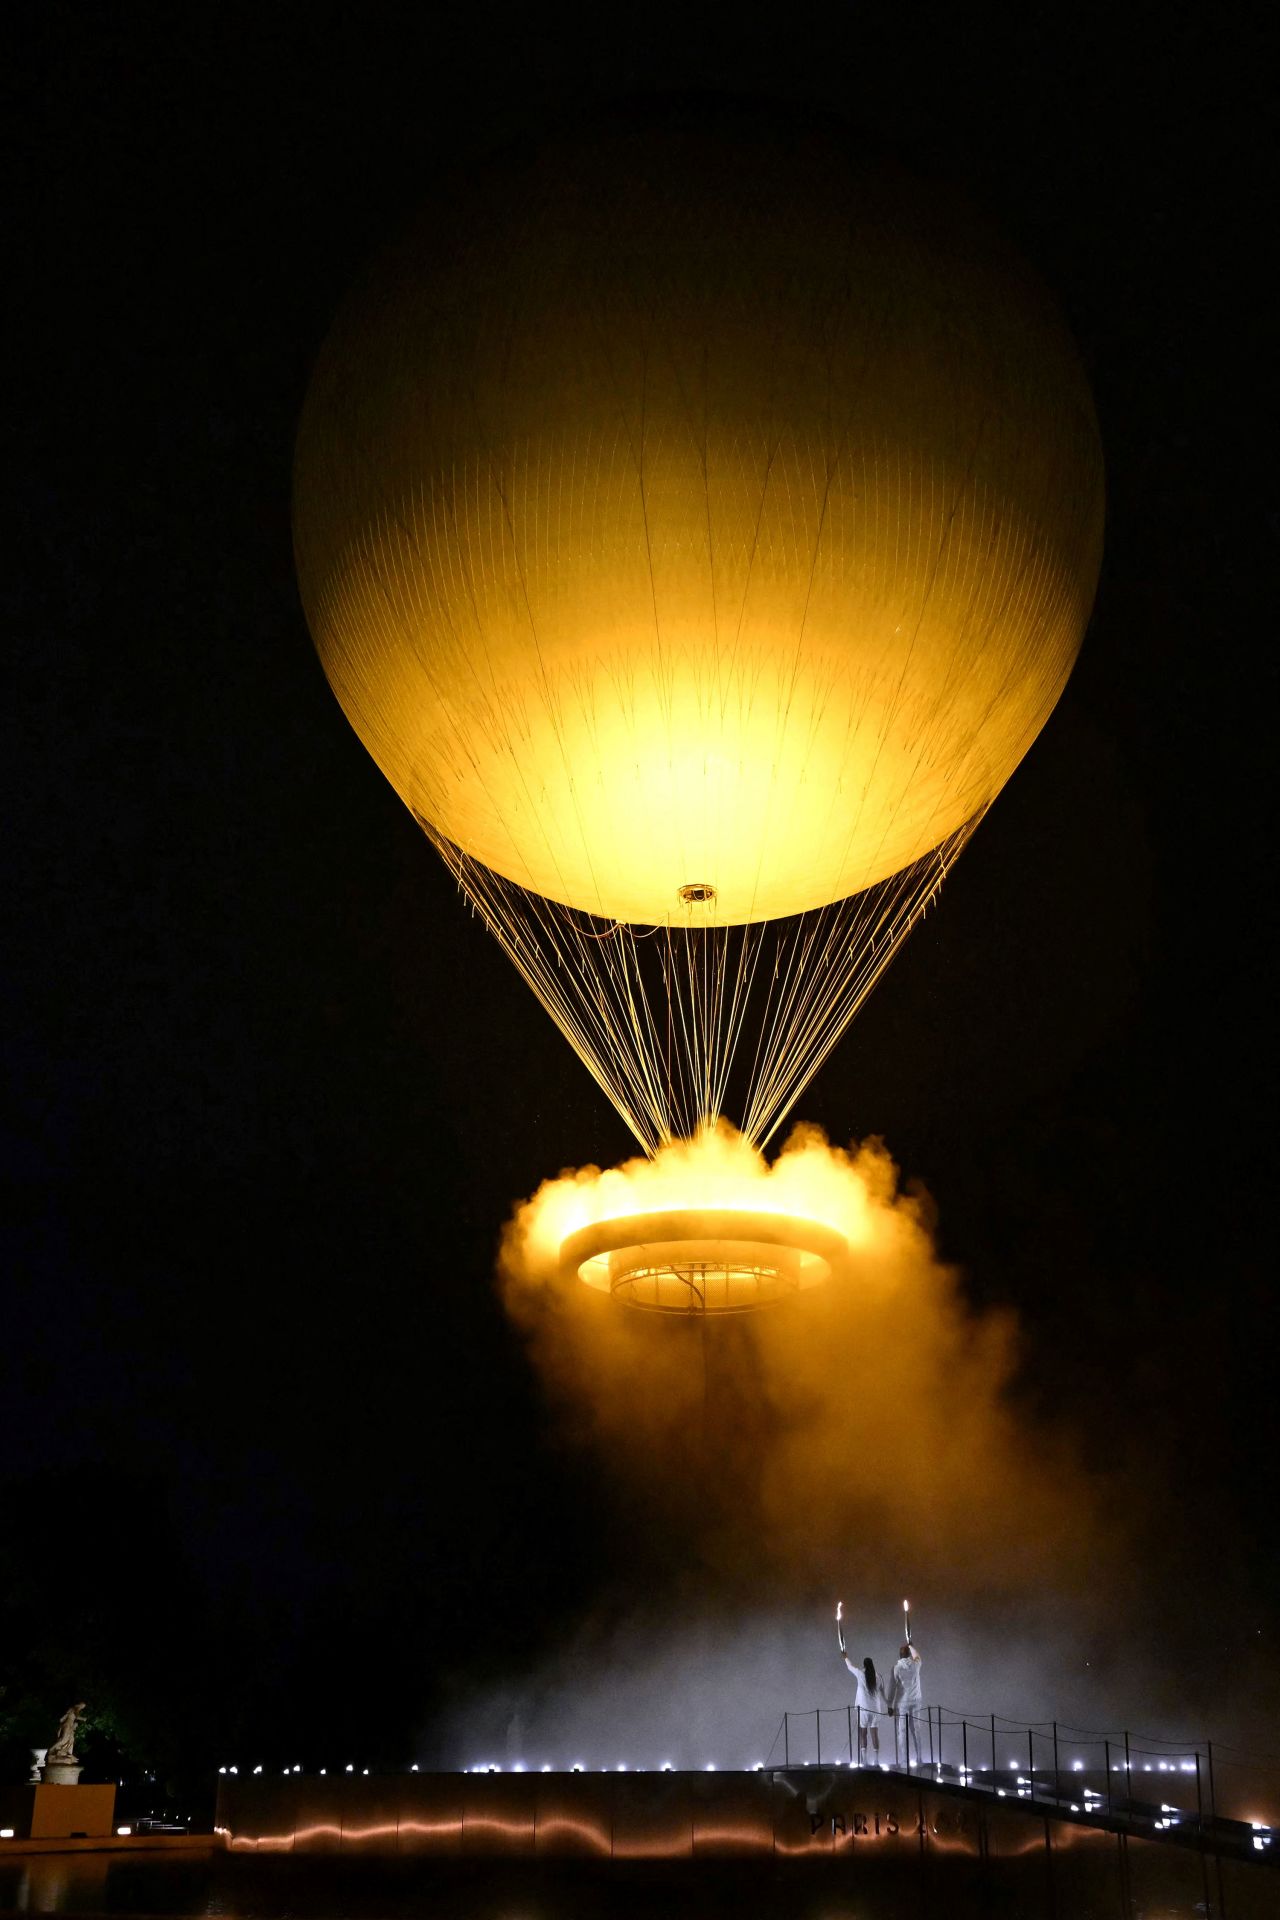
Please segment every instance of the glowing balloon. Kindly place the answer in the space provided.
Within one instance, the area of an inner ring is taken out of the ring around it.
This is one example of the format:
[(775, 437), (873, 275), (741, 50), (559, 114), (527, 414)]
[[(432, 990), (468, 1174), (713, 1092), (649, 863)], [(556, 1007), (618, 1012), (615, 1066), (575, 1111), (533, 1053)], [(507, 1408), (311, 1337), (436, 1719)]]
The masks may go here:
[(294, 533), (303, 601), (325, 671), (352, 724), (391, 783), (450, 858), (609, 926), (740, 926), (817, 909), (886, 882), (966, 831), (998, 793), (1047, 719), (1075, 659), (1093, 599), (1102, 541), (1103, 478), (1097, 429), (1084, 375), (1052, 302), (1005, 245), (950, 197), (862, 167), (833, 135), (671, 125), (600, 132), (489, 173), (382, 259), (345, 307), (320, 355), (299, 431)]
[(1071, 342), (1043, 292), (988, 233), (898, 182), (862, 175), (830, 142), (733, 144), (679, 133), (621, 138), (550, 155), (518, 185), (496, 180), (448, 227), (392, 253), (346, 308), (324, 350), (306, 405), (296, 464), (296, 542), (303, 599), (326, 672), (353, 725), (398, 793), (443, 836), (521, 886), (604, 917), (654, 925), (673, 912), (682, 885), (713, 887), (721, 922), (777, 917), (849, 895), (908, 865), (991, 802), (1045, 721), (1077, 656), (1101, 554), (1102, 470), (1092, 406)]

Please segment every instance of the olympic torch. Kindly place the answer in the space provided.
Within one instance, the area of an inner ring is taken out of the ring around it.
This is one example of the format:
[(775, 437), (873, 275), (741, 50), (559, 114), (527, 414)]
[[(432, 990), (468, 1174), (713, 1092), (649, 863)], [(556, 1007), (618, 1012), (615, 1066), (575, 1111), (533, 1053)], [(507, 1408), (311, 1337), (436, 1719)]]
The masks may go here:
[(842, 1601), (838, 1601), (836, 1612), (837, 1639), (840, 1651), (843, 1655), (846, 1649), (842, 1626)]
[(904, 1598), (903, 1605), (905, 1636), (905, 1640), (908, 1645), (912, 1644), (911, 1627), (909, 1605), (909, 1600)]

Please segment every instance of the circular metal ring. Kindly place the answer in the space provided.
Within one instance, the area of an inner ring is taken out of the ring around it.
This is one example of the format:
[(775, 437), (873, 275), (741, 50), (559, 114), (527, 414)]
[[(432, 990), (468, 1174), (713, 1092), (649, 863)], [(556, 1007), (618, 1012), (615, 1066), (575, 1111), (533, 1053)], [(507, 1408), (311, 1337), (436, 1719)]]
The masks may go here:
[(772, 1304), (829, 1279), (833, 1263), (848, 1250), (844, 1236), (823, 1223), (782, 1214), (735, 1208), (691, 1208), (627, 1216), (593, 1223), (567, 1236), (560, 1248), (561, 1275), (576, 1278), (632, 1307), (664, 1313), (739, 1313)]

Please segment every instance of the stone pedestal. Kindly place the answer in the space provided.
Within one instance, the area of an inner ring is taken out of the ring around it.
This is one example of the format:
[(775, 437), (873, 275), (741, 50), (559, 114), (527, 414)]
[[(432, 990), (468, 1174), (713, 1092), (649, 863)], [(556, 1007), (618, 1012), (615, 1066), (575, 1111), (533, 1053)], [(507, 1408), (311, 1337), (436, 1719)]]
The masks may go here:
[(74, 1787), (78, 1785), (83, 1763), (77, 1762), (54, 1762), (46, 1761), (41, 1774), (42, 1783), (47, 1786)]
[[(50, 1783), (47, 1777), (43, 1783), (0, 1788), (0, 1826), (12, 1826), (16, 1838), (90, 1838), (113, 1834), (116, 1786), (112, 1783), (79, 1785)], [(79, 1773), (79, 1763), (71, 1771)]]

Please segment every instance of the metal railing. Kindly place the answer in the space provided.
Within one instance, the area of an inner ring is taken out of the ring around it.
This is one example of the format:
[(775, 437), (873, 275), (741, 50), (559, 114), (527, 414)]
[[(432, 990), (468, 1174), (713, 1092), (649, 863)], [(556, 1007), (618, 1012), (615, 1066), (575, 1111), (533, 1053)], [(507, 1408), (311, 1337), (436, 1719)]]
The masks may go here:
[[(935, 1705), (908, 1712), (861, 1716), (851, 1705), (784, 1713), (766, 1763), (769, 1767), (859, 1766), (909, 1772), (925, 1781), (972, 1790), (1048, 1812), (1104, 1818), (1109, 1823), (1175, 1838), (1190, 1833), (1209, 1835), (1215, 1828), (1248, 1829), (1255, 1852), (1280, 1851), (1272, 1830), (1280, 1825), (1280, 1758), (1250, 1756), (1210, 1739), (1170, 1740), (1128, 1732), (1084, 1729), (1056, 1721), (1027, 1723)], [(867, 1723), (877, 1723), (878, 1755)]]

